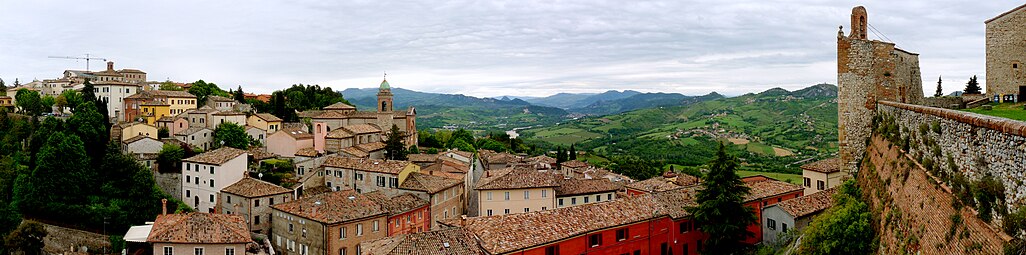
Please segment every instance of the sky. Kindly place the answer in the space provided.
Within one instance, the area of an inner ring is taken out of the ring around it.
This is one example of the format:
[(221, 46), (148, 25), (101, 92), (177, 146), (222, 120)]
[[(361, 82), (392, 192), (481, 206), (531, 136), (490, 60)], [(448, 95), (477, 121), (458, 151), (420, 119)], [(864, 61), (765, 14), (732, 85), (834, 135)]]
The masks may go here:
[[(791, 1), (738, 0), (730, 1), (625, 1), (621, 0), (549, 1), (386, 1), (380, 0), (310, 1), (36, 1), (0, 0), (0, 77), (10, 85), (16, 77), (22, 81), (58, 78), (65, 69), (85, 69), (85, 61), (54, 59), (47, 56), (82, 56), (87, 53), (114, 61), (116, 69), (129, 68), (145, 70), (150, 80), (189, 82), (202, 79), (227, 89), (242, 86), (245, 92), (268, 93), (296, 84), (317, 84), (337, 89), (377, 87), (385, 72), (391, 86), (427, 92), (488, 96), (544, 96), (559, 93), (595, 93), (610, 90), (630, 90), (700, 95), (715, 91), (729, 96), (779, 87), (792, 90), (820, 83), (836, 84), (836, 40), (839, 25), (847, 32), (851, 8), (860, 4), (867, 7), (869, 23), (883, 35), (870, 34), (870, 38), (895, 42), (902, 49), (919, 53), (925, 89), (932, 96), (938, 76), (943, 76), (945, 94), (962, 88), (970, 76), (978, 74), (981, 84), (985, 79), (985, 20), (1017, 7), (1023, 2), (1001, 0), (995, 1), (847, 1), (825, 0)], [(91, 70), (104, 68), (102, 61), (92, 61)]]

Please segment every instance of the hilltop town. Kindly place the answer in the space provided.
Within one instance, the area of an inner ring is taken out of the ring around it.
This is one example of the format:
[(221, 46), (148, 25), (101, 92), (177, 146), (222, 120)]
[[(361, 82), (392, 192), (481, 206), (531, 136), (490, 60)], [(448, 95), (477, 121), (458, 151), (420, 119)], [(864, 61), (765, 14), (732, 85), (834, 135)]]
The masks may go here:
[[(1026, 174), (1026, 122), (988, 115), (994, 105), (1019, 104), (1026, 95), (1025, 57), (1026, 4), (987, 20), (987, 90), (966, 92), (956, 97), (924, 97), (918, 54), (868, 37), (868, 12), (862, 5), (852, 9), (848, 32), (837, 30), (837, 97), (813, 105), (838, 104), (837, 155), (800, 161), (801, 183), (792, 183), (765, 175), (737, 176), (738, 162), (725, 151), (722, 141), (742, 145), (764, 139), (722, 127), (715, 121), (708, 126), (667, 129), (659, 139), (676, 140), (696, 136), (722, 140), (714, 161), (695, 172), (679, 171), (671, 164), (650, 178), (589, 162), (575, 147), (535, 153), (513, 150), (518, 138), (481, 136), (460, 128), (440, 136), (419, 132), (417, 107), (395, 107), (402, 100), (385, 77), (377, 85), (373, 108), (358, 108), (335, 90), (302, 84), (269, 94), (245, 93), (242, 86), (226, 91), (211, 82), (150, 81), (142, 69), (116, 69), (112, 61), (102, 71), (66, 70), (57, 77), (5, 87), (0, 99), (0, 171), (0, 230), (9, 231), (6, 244), (25, 254), (274, 254), (297, 255), (404, 254), (706, 254), (724, 246), (718, 233), (728, 224), (710, 217), (705, 209), (750, 220), (736, 224), (750, 235), (737, 236), (743, 251), (764, 254), (855, 254), (869, 252), (885, 254), (1022, 254), (1026, 249), (1026, 188), (1020, 179)], [(709, 197), (723, 194), (737, 195), (736, 208), (708, 208), (723, 202)], [(794, 130), (812, 132), (817, 124), (803, 111)], [(826, 144), (818, 134), (805, 147)], [(722, 111), (703, 115), (722, 118), (735, 113)], [(778, 157), (795, 153), (772, 146)], [(798, 98), (788, 94), (772, 100), (791, 101)]]

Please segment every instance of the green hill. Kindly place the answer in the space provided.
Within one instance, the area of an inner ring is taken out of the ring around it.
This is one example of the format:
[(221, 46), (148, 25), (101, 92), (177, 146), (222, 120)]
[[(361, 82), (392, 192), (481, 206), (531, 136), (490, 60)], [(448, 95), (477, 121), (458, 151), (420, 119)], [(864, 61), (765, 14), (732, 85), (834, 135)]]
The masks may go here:
[(690, 166), (702, 165), (711, 159), (718, 142), (729, 143), (736, 155), (740, 155), (747, 166), (768, 169), (794, 168), (785, 165), (810, 157), (824, 157), (837, 151), (837, 124), (836, 85), (821, 84), (793, 92), (777, 88), (760, 93), (698, 102), (684, 106), (668, 106), (644, 109), (597, 117), (587, 117), (551, 126), (525, 130), (520, 133), (526, 138), (545, 141), (559, 145), (577, 144), (581, 148), (608, 157), (616, 155), (635, 155), (651, 160)]

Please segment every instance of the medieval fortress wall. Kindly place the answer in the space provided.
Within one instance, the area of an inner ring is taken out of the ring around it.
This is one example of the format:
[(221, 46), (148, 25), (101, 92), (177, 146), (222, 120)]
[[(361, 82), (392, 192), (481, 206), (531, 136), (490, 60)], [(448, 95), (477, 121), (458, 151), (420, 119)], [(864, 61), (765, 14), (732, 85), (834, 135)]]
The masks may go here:
[[(903, 137), (915, 137), (934, 140), (940, 149), (910, 146), (908, 153), (921, 162), (927, 159), (937, 163), (942, 170), (955, 169), (974, 181), (988, 174), (994, 176), (1005, 185), (1005, 200), (1010, 210), (1026, 204), (1026, 126), (1025, 122), (927, 106), (924, 99), (917, 54), (898, 49), (893, 43), (866, 39), (866, 33), (868, 24), (866, 10), (860, 6), (853, 9), (852, 14), (851, 32), (846, 36), (843, 31), (838, 31), (838, 62), (839, 156), (842, 162), (841, 170), (853, 175), (857, 173), (871, 137), (874, 117), (885, 114), (896, 119)], [(992, 47), (990, 38), (1000, 22), (988, 21), (988, 87), (994, 83), (990, 82)], [(1015, 20), (1026, 20), (1026, 10), (1025, 5), (999, 17), (996, 21)], [(1017, 34), (1008, 40), (1017, 40), (1026, 48), (1025, 34)], [(920, 129), (924, 125), (930, 128), (930, 132), (923, 134)], [(956, 166), (948, 166), (948, 156)], [(1020, 22), (1018, 30), (1026, 31)], [(939, 126), (939, 132), (934, 132), (934, 126)], [(1001, 87), (995, 85), (994, 92)]]
[[(1026, 21), (1026, 11), (1023, 10), (1025, 5), (986, 21), (986, 78), (987, 96), (993, 100), (996, 96), (999, 100), (1019, 96), (1026, 84), (1026, 66), (1022, 66), (1026, 61)], [(1026, 97), (1021, 99), (1015, 98), (1019, 101), (1026, 101)]]

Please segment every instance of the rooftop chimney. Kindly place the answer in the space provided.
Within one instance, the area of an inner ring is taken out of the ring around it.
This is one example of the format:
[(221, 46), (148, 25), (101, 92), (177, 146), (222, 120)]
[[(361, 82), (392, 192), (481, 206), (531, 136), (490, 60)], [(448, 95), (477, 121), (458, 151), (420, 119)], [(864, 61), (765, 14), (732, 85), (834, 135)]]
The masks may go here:
[(167, 213), (167, 199), (161, 199), (162, 205), (162, 215), (166, 215)]
[(112, 61), (108, 61), (107, 64), (107, 69), (108, 71), (112, 71), (114, 70), (113, 66), (114, 68), (114, 63)]
[(460, 215), (460, 226), (462, 227), (466, 225), (467, 216), (465, 215)]

